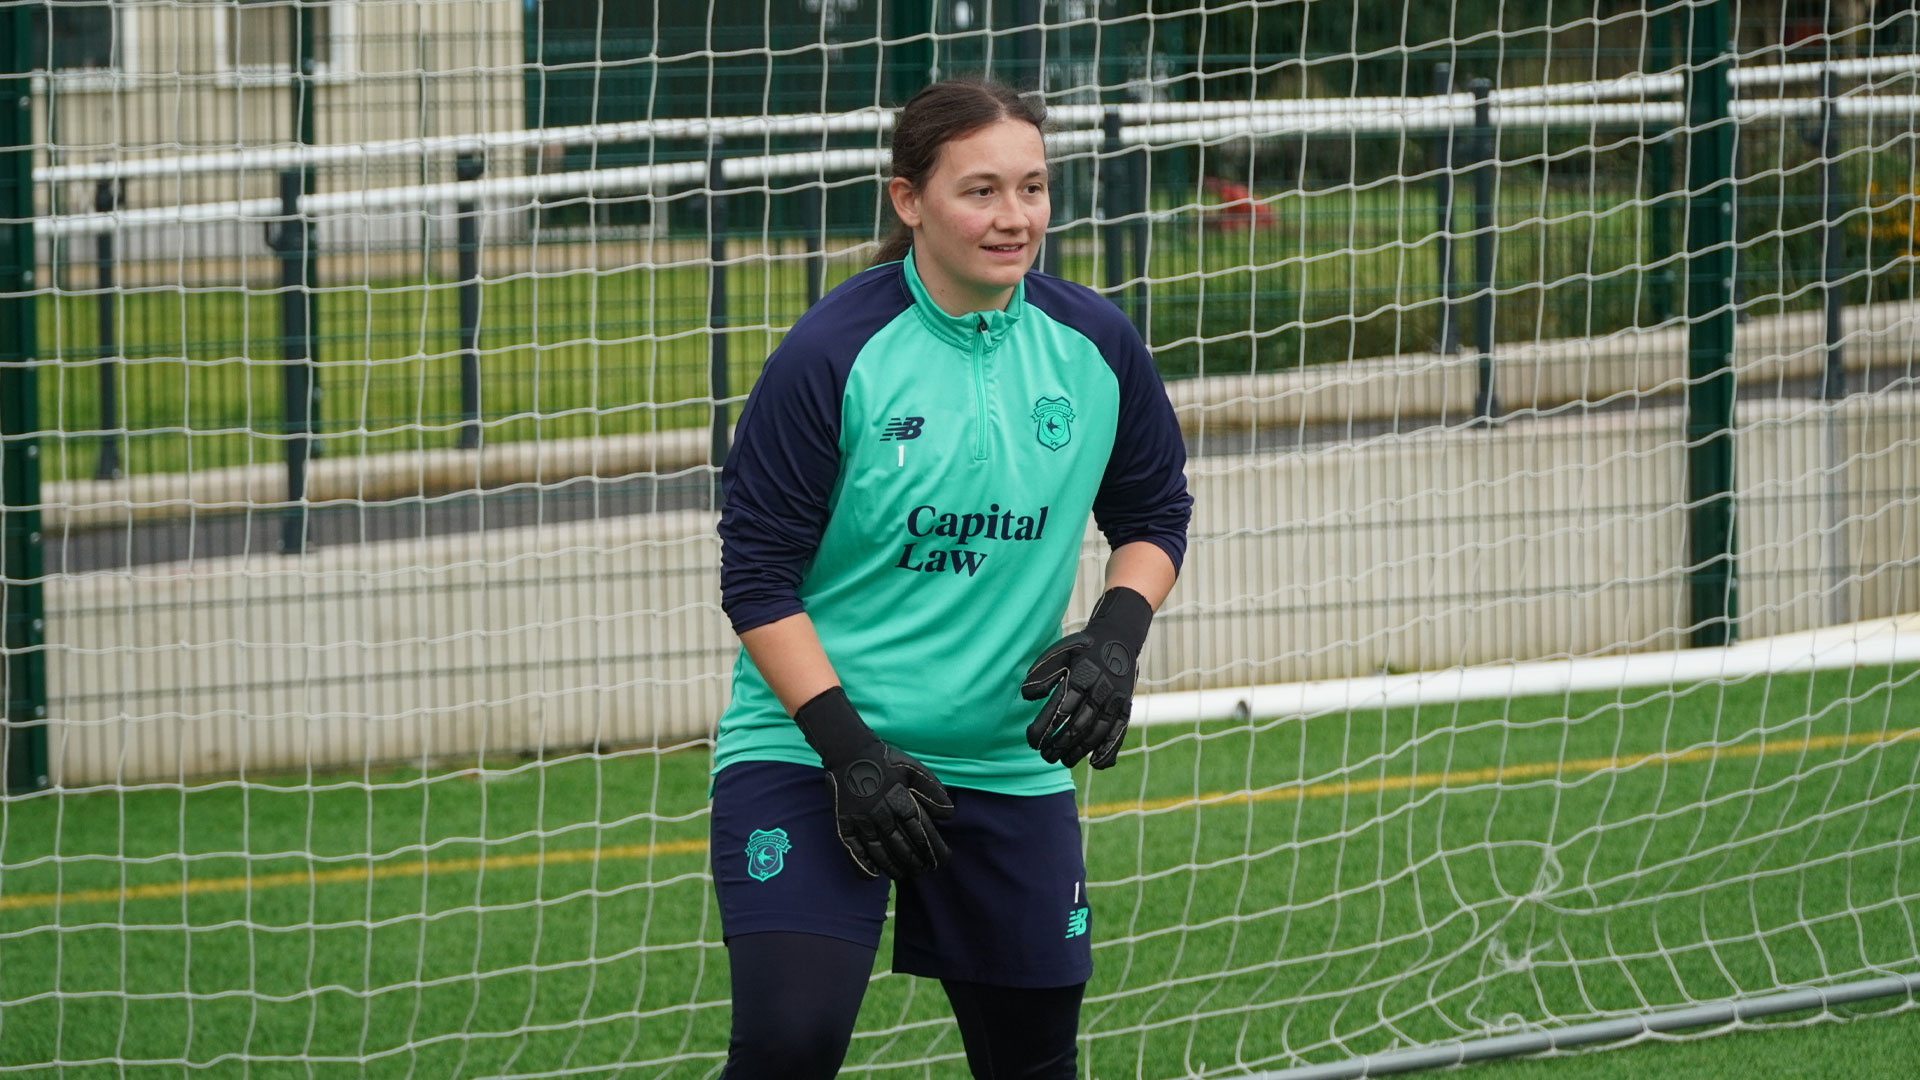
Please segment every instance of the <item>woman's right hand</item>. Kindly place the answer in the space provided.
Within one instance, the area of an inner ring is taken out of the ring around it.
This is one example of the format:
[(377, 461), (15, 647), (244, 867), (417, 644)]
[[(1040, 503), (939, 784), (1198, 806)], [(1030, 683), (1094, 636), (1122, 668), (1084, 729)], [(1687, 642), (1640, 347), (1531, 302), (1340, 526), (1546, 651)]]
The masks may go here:
[(836, 827), (840, 840), (858, 869), (869, 878), (885, 877), (901, 880), (934, 870), (949, 858), (948, 848), (934, 822), (951, 818), (954, 809), (951, 797), (935, 776), (919, 760), (881, 740), (863, 721), (841, 687), (836, 685), (803, 704), (793, 715), (808, 743), (821, 756), (834, 806)]

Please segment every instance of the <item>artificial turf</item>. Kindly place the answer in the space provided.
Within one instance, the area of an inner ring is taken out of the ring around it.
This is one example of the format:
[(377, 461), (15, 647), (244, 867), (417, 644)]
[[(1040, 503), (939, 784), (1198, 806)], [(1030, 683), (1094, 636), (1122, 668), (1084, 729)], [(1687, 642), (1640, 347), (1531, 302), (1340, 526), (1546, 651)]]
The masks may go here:
[[(1920, 831), (1920, 707), (1920, 669), (1884, 667), (1713, 684), (1290, 719), (1153, 727), (1113, 770), (1082, 778), (1097, 966), (1083, 1018), (1085, 1076), (1157, 1078), (1279, 1068), (1421, 1043), (1920, 968), (1920, 880), (1912, 852)], [(705, 863), (705, 745), (429, 770), (398, 768), (27, 796), (0, 803), (0, 1070), (72, 1078), (191, 1076), (710, 1076), (725, 1049), (728, 979)], [(1760, 1064), (1817, 1065), (1823, 1045), (1859, 1046), (1876, 1069), (1912, 1059), (1914, 1015), (1473, 1068), (1490, 1077), (1552, 1068), (1556, 1078), (1668, 1059), (1677, 1075), (1774, 1075)], [(877, 1076), (966, 1074), (938, 985), (881, 973), (871, 986), (846, 1071)]]

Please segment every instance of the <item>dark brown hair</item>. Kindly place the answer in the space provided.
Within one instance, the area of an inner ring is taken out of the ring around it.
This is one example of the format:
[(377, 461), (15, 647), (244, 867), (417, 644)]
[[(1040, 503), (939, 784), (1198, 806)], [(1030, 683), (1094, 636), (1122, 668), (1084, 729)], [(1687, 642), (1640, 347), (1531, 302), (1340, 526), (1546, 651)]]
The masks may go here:
[[(916, 94), (900, 112), (891, 137), (892, 176), (905, 179), (918, 190), (937, 165), (940, 152), (946, 143), (969, 135), (1003, 119), (1023, 120), (1043, 131), (1047, 111), (1036, 95), (1024, 95), (1010, 87), (990, 79), (962, 78), (933, 83)], [(897, 224), (891, 235), (882, 243), (874, 265), (903, 259), (912, 245), (912, 231), (903, 224)], [(891, 207), (891, 199), (883, 199), (884, 204)]]

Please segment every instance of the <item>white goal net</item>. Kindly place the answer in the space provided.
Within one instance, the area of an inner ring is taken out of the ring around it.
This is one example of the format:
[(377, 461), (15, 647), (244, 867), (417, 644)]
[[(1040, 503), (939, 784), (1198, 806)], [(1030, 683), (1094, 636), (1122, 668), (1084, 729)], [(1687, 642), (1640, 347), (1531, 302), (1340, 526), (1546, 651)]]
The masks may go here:
[[(1920, 977), (1920, 394), (1916, 394), (1920, 16), (1910, 4), (1656, 3), (1370, 5), (1346, 0), (748, 0), (680, 5), (649, 0), (0, 0), (0, 103), (0, 198), (0, 567), (8, 796), (0, 805), (0, 1075), (715, 1076), (725, 1054), (729, 985), (706, 862), (709, 743), (737, 646), (719, 605), (714, 468), (763, 359), (810, 302), (873, 259), (892, 110), (933, 77), (989, 73), (1044, 96), (1055, 177), (1044, 270), (1103, 290), (1146, 337), (1187, 434), (1196, 513), (1184, 576), (1155, 623), (1128, 752), (1081, 786), (1096, 953), (1080, 1048), (1084, 1076), (1325, 1075), (1660, 1033), (1910, 1012)], [(938, 986), (886, 973), (884, 947), (846, 1070), (871, 1075), (964, 1075), (964, 1055)], [(1084, 619), (1106, 552), (1090, 531), (1071, 619)]]

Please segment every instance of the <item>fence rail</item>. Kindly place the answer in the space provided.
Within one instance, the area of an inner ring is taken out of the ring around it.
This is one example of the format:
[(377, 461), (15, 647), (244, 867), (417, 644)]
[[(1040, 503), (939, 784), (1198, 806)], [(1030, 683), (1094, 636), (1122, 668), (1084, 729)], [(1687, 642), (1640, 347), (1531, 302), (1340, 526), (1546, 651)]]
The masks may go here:
[[(1242, 139), (1370, 133), (1431, 134), (1491, 123), (1494, 129), (1672, 128), (1686, 121), (1684, 106), (1676, 103), (1625, 103), (1594, 105), (1499, 106), (1467, 96), (1468, 104), (1435, 106), (1402, 103), (1394, 110), (1226, 115), (1208, 119), (1158, 122), (1120, 127), (1117, 137), (1120, 147), (1161, 149)], [(470, 198), (495, 203), (532, 201), (589, 194), (647, 192), (692, 185), (711, 176), (702, 161), (677, 162), (310, 194), (298, 200), (298, 215), (319, 218), (422, 208)], [(285, 213), (278, 198), (264, 198), (52, 216), (41, 220), (37, 232), (43, 238), (84, 236), (113, 231), (220, 222), (265, 220)], [(882, 149), (837, 149), (728, 158), (721, 176), (728, 184), (882, 170), (889, 160)], [(1744, 100), (1731, 103), (1731, 115), (1736, 122), (1817, 118), (1831, 107), (1839, 118), (1920, 117), (1920, 94), (1860, 98)], [(1047, 140), (1052, 155), (1084, 154), (1110, 144), (1101, 130), (1053, 132)], [(293, 159), (297, 168), (301, 154), (266, 152), (257, 165), (236, 168), (266, 168), (269, 161)], [(99, 182), (155, 173), (112, 175), (91, 175)], [(1113, 106), (1103, 114), (1126, 121), (1125, 109)], [(471, 145), (447, 148), (463, 155), (477, 152)], [(346, 156), (327, 163), (352, 162)]]
[[(658, 119), (384, 140), (358, 144), (300, 145), (45, 166), (34, 169), (35, 183), (87, 182), (353, 164), (417, 156), (486, 154), (517, 150), (650, 140), (767, 138), (794, 135), (890, 132), (895, 114), (891, 109), (870, 108), (839, 113)], [(1114, 105), (1055, 105), (1048, 110), (1051, 123), (1070, 129), (1102, 126), (1108, 114), (1117, 111), (1123, 123), (1135, 125), (1282, 117), (1394, 117), (1408, 112), (1431, 117), (1476, 107), (1473, 94), (1442, 92), (1422, 98), (1390, 97), (1134, 103)], [(1495, 109), (1671, 96), (1684, 91), (1683, 74), (1654, 74), (1493, 90), (1487, 100)], [(1855, 80), (1920, 71), (1920, 54), (1758, 66), (1733, 70), (1729, 80), (1735, 88), (1784, 87), (1818, 82), (1827, 75)]]

